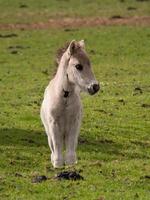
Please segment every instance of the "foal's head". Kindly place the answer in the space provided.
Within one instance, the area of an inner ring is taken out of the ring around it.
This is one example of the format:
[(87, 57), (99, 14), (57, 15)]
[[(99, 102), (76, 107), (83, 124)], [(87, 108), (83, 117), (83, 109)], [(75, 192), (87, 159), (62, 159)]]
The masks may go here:
[(70, 55), (70, 59), (67, 68), (67, 73), (69, 81), (79, 87), (81, 91), (83, 91), (87, 92), (91, 95), (95, 94), (99, 89), (99, 84), (96, 80), (92, 71), (92, 69), (90, 61), (86, 53), (85, 48), (84, 40), (82, 40), (78, 42), (76, 41), (72, 41), (68, 46), (67, 50)]
[(99, 91), (99, 85), (94, 76), (91, 65), (90, 61), (85, 51), (85, 45), (83, 40), (82, 40), (78, 42), (74, 41), (71, 42), (67, 50), (69, 51), (71, 55), (68, 67), (67, 68), (68, 77), (70, 81), (78, 86), (83, 91), (87, 92), (92, 95)]

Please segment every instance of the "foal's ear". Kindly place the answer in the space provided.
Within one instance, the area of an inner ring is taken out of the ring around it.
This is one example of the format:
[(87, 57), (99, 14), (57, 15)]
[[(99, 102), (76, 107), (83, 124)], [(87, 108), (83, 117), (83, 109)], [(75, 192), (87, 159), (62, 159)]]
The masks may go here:
[(85, 49), (85, 44), (84, 40), (80, 40), (82, 41), (79, 41), (79, 44), (81, 48)]
[(74, 40), (73, 39), (69, 45), (68, 50), (70, 54), (71, 55), (75, 53), (76, 47), (77, 43), (76, 45), (77, 42)]

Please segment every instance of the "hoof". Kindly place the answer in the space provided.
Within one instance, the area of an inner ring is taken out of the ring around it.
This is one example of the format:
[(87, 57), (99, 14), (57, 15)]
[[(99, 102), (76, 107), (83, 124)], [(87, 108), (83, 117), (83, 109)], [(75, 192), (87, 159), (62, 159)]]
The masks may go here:
[(63, 168), (64, 166), (64, 162), (61, 160), (55, 160), (57, 161), (53, 161), (53, 163), (52, 163), (54, 168)]
[(60, 168), (64, 167), (64, 160), (63, 159), (59, 159), (58, 161), (58, 159), (56, 160), (53, 155), (52, 153), (51, 156), (51, 162), (54, 168)]
[(76, 155), (72, 155), (70, 156), (66, 156), (65, 161), (65, 165), (68, 166), (72, 166), (76, 164), (77, 164), (77, 162)]
[(73, 161), (65, 161), (65, 165), (69, 167), (74, 166), (76, 163), (77, 165), (77, 160)]

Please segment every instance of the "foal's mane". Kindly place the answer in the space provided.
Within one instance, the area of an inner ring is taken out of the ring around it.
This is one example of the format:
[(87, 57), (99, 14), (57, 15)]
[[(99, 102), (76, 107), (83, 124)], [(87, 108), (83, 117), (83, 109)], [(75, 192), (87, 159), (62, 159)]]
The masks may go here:
[(60, 62), (61, 58), (69, 46), (69, 42), (66, 42), (65, 45), (57, 50), (56, 53), (55, 62), (57, 68)]
[(60, 62), (61, 58), (69, 46), (69, 42), (66, 42), (65, 45), (56, 50), (55, 62), (54, 60), (56, 68), (55, 69), (53, 75), (54, 76), (55, 76)]
[[(63, 45), (65, 46), (60, 47), (62, 48), (57, 49), (56, 54), (55, 61), (55, 65), (56, 67), (54, 72), (54, 76), (55, 76), (59, 65), (61, 59), (63, 55), (69, 46), (70, 42), (67, 42)], [(79, 44), (77, 43), (76, 42), (77, 48), (81, 48)]]

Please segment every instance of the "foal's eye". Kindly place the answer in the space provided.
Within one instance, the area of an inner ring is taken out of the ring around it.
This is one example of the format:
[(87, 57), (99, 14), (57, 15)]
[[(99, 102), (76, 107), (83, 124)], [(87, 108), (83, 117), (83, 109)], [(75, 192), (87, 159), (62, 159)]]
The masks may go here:
[(83, 66), (81, 64), (77, 64), (76, 66), (75, 64), (76, 69), (80, 71), (84, 70), (83, 69)]

